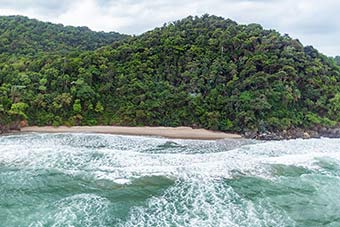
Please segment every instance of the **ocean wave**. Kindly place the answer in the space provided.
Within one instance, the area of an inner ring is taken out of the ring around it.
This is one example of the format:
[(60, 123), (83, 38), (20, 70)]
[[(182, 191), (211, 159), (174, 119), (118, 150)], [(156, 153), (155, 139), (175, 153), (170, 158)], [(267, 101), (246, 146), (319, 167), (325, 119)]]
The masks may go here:
[[(323, 225), (329, 221), (330, 226), (339, 224), (337, 212), (340, 202), (337, 196), (340, 186), (340, 139), (321, 139), (260, 142), (248, 140), (203, 141), (185, 140), (174, 140), (162, 138), (88, 134), (25, 134), (0, 137), (0, 217), (0, 221), (8, 226), (205, 226), (312, 226)], [(301, 209), (307, 212), (300, 216)]]

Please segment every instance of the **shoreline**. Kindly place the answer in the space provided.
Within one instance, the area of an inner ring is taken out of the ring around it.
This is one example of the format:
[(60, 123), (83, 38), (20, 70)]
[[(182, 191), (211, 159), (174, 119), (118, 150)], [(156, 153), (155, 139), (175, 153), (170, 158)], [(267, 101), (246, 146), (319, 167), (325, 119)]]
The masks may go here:
[(245, 138), (239, 134), (228, 133), (212, 131), (204, 129), (194, 129), (190, 127), (147, 127), (149, 126), (141, 127), (112, 126), (75, 126), (71, 127), (61, 126), (57, 127), (49, 126), (37, 127), (39, 126), (33, 126), (29, 127), (25, 127), (21, 128), (20, 132), (54, 133), (98, 133), (120, 135), (145, 136), (157, 136), (174, 139), (182, 139), (205, 140), (234, 139), (240, 139)]

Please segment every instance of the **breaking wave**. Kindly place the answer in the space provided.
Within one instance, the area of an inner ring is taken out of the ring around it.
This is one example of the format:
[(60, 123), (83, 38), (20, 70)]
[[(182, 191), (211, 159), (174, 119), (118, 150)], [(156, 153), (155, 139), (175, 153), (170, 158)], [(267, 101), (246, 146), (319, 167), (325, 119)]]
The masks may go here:
[(340, 139), (320, 139), (265, 142), (257, 142), (250, 140), (231, 140), (209, 141), (179, 140), (151, 137), (125, 136), (93, 134), (33, 134), (0, 137), (0, 226), (183, 226), (253, 226), (340, 226), (340, 152)]

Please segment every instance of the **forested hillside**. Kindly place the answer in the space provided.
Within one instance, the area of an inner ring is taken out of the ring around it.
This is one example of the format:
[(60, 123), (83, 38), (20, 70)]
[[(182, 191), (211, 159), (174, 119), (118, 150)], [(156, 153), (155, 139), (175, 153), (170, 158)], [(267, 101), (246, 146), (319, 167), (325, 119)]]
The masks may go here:
[[(127, 38), (96, 50), (64, 55), (47, 53), (34, 58), (28, 57), (0, 62), (0, 111), (1, 119), (26, 118), (31, 125), (90, 125), (103, 124), (107, 125), (192, 126), (217, 130), (243, 132), (248, 131), (279, 131), (292, 128), (333, 127), (340, 121), (340, 71), (334, 60), (321, 54), (311, 46), (304, 47), (299, 41), (272, 30), (265, 30), (259, 24), (240, 25), (233, 21), (219, 17), (205, 15), (201, 17), (190, 17), (171, 23), (138, 36)], [(88, 43), (86, 47), (76, 44), (85, 49), (94, 49), (94, 44)], [(19, 53), (25, 53), (25, 49), (20, 49)], [(36, 47), (42, 50), (49, 50), (42, 47)]]
[(336, 63), (336, 64), (340, 66), (340, 56), (336, 56), (334, 59), (334, 60)]
[(79, 27), (65, 26), (58, 24), (47, 23), (21, 16), (0, 16), (0, 53), (18, 54), (31, 55), (40, 52), (57, 52), (64, 53), (65, 51), (76, 50), (94, 50), (102, 46), (110, 44), (115, 41), (119, 40), (126, 37), (126, 35), (122, 35), (114, 32), (109, 33), (99, 32), (95, 32), (86, 27)]

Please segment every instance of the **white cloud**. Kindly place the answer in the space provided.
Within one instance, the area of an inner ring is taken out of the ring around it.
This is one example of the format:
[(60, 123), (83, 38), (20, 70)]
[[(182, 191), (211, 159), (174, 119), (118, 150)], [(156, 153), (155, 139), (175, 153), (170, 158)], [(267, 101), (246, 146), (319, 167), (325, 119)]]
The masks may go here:
[(72, 5), (68, 10), (62, 13), (55, 18), (52, 19), (52, 21), (68, 25), (81, 26), (87, 26), (94, 30), (113, 31), (117, 31), (123, 30), (123, 28), (131, 23), (128, 18), (120, 17), (116, 17), (112, 15), (110, 11), (106, 12), (107, 9), (101, 8), (95, 1), (91, 0), (83, 0), (81, 1), (74, 1)]
[(189, 15), (200, 15), (207, 13), (230, 18), (240, 23), (258, 23), (262, 25), (266, 28), (275, 29), (283, 33), (289, 33), (293, 38), (298, 38), (306, 45), (313, 45), (322, 52), (331, 55), (340, 55), (340, 43), (337, 41), (340, 34), (340, 26), (338, 22), (340, 19), (340, 0), (334, 0), (286, 0), (175, 0), (171, 1), (163, 0), (75, 0), (71, 1), (61, 0), (51, 0), (47, 1), (37, 0), (20, 0), (16, 1), (0, 0), (0, 15), (21, 14), (50, 22), (62, 23), (66, 25), (87, 26), (94, 30), (115, 31), (132, 34), (139, 34), (167, 22), (180, 19)]

